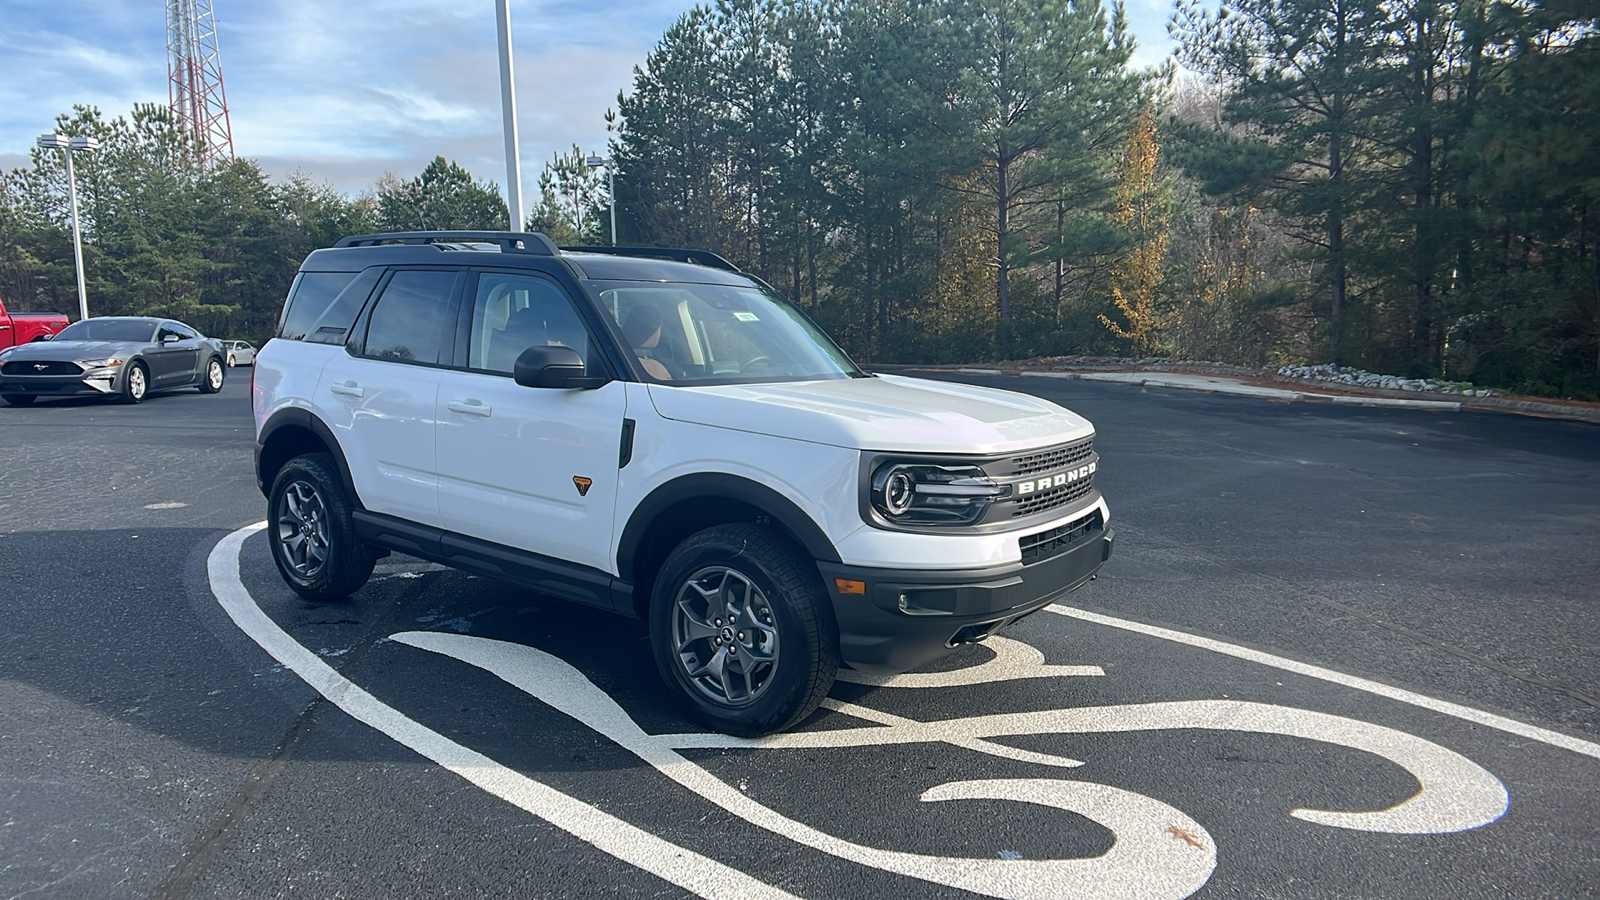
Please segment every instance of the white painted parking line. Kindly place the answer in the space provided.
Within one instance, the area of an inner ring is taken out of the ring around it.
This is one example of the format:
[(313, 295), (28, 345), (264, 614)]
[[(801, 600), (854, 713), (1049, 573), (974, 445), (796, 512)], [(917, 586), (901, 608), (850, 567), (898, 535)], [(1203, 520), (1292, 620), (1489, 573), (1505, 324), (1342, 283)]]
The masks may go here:
[(424, 727), (350, 682), (278, 627), (257, 605), (239, 578), (239, 555), (245, 539), (266, 526), (263, 522), (234, 531), (215, 546), (207, 561), (212, 591), (235, 624), (278, 661), (299, 676), (338, 708), (477, 786), (613, 856), (704, 898), (790, 898), (794, 896), (733, 868), (662, 839), (509, 768)]
[(1049, 612), (1198, 648), (1325, 681), (1454, 717), (1595, 758), (1600, 759), (1600, 744), (1595, 743), (1491, 713), (1359, 677), (1213, 639), (1057, 604), (1046, 608)]
[[(1115, 835), (1111, 850), (1095, 858), (1023, 859), (1004, 851), (1000, 859), (933, 856), (857, 844), (782, 814), (711, 773), (680, 752), (689, 749), (785, 750), (940, 743), (1059, 769), (1082, 765), (1078, 760), (1006, 746), (995, 739), (1006, 737), (1197, 729), (1280, 735), (1355, 749), (1390, 761), (1414, 777), (1420, 789), (1388, 808), (1368, 811), (1292, 809), (1288, 816), (1329, 827), (1396, 834), (1438, 834), (1482, 827), (1504, 815), (1510, 800), (1496, 776), (1457, 752), (1406, 732), (1350, 718), (1280, 705), (1234, 700), (1191, 700), (978, 715), (926, 722), (831, 698), (826, 707), (874, 725), (793, 732), (750, 740), (709, 733), (648, 734), (626, 711), (575, 667), (536, 647), (447, 632), (409, 631), (388, 636), (393, 642), (449, 657), (481, 669), (600, 733), (674, 782), (752, 825), (850, 863), (1007, 900), (1074, 898), (1140, 898), (1180, 900), (1206, 884), (1215, 868), (1218, 850), (1203, 825), (1168, 803), (1118, 787), (1057, 777), (950, 781), (922, 792), (923, 802), (975, 799), (1021, 802), (1074, 812), (1102, 825)], [(672, 844), (427, 729), (347, 680), (284, 632), (259, 609), (239, 578), (239, 552), (260, 524), (232, 533), (214, 548), (208, 563), (213, 592), (239, 627), (340, 709), (462, 777), (618, 858), (705, 897), (790, 896), (750, 875)], [(1196, 647), (1391, 698), (1599, 757), (1599, 746), (1487, 713), (1227, 643), (1062, 606), (1051, 606), (1053, 613)], [(863, 681), (884, 687), (937, 689), (1034, 678), (1104, 676), (1099, 667), (1047, 665), (1043, 653), (1017, 640), (996, 638), (993, 658), (965, 669)]]

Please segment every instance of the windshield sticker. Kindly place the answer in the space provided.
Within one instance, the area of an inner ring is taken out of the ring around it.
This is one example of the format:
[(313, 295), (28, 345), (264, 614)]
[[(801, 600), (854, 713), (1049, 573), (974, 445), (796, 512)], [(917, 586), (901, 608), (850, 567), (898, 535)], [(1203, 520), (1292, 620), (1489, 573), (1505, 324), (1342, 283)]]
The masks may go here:
[(738, 320), (744, 322), (755, 322), (759, 321), (759, 317), (755, 313), (747, 311), (735, 311), (731, 314)]

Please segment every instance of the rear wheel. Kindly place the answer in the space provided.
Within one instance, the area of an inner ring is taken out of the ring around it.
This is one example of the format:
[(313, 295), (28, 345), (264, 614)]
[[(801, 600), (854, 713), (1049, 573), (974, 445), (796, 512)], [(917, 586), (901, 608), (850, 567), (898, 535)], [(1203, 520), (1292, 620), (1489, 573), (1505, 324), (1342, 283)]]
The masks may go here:
[(787, 729), (814, 711), (830, 689), (839, 666), (836, 624), (812, 560), (788, 538), (768, 528), (747, 524), (728, 524), (707, 529), (688, 538), (668, 556), (656, 580), (650, 611), (651, 642), (661, 674), (695, 716), (717, 730), (739, 735), (754, 735)]
[(123, 402), (133, 404), (141, 402), (146, 397), (149, 385), (147, 368), (141, 363), (135, 362), (130, 364), (125, 376), (121, 397)]
[(288, 586), (307, 600), (320, 602), (341, 599), (362, 587), (369, 580), (377, 557), (357, 536), (352, 517), (353, 504), (339, 477), (331, 456), (323, 452), (294, 457), (275, 476), (269, 495), (269, 541), (275, 563)]
[(8, 405), (20, 407), (30, 405), (35, 401), (36, 397), (32, 395), (16, 394), (5, 394), (0, 396)]
[(222, 363), (219, 359), (213, 357), (207, 363), (199, 388), (199, 392), (208, 394), (217, 393), (223, 386), (225, 375)]

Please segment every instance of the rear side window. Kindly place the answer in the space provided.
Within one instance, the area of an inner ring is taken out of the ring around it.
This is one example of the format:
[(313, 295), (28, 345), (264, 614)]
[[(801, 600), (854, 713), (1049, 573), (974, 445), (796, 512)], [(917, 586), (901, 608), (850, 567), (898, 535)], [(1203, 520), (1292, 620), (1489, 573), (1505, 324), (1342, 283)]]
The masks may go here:
[(355, 277), (356, 273), (303, 272), (296, 277), (285, 305), (278, 336), (293, 340), (304, 340), (338, 295)]
[(375, 305), (369, 321), (364, 348), (365, 356), (399, 361), (436, 364), (449, 358), (447, 326), (450, 310), (450, 300), (457, 274), (449, 271), (401, 270), (394, 274)]

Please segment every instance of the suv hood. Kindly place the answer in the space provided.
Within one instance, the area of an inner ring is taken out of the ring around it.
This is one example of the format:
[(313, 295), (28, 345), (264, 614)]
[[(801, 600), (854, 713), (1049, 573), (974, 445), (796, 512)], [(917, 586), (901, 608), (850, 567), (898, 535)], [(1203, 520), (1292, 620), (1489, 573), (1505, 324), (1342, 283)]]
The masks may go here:
[(984, 454), (1012, 452), (1074, 440), (1094, 433), (1089, 421), (1053, 403), (1023, 394), (968, 385), (885, 375), (876, 377), (790, 383), (691, 387), (649, 386), (650, 395), (659, 414), (668, 419), (861, 450), (907, 453)]

